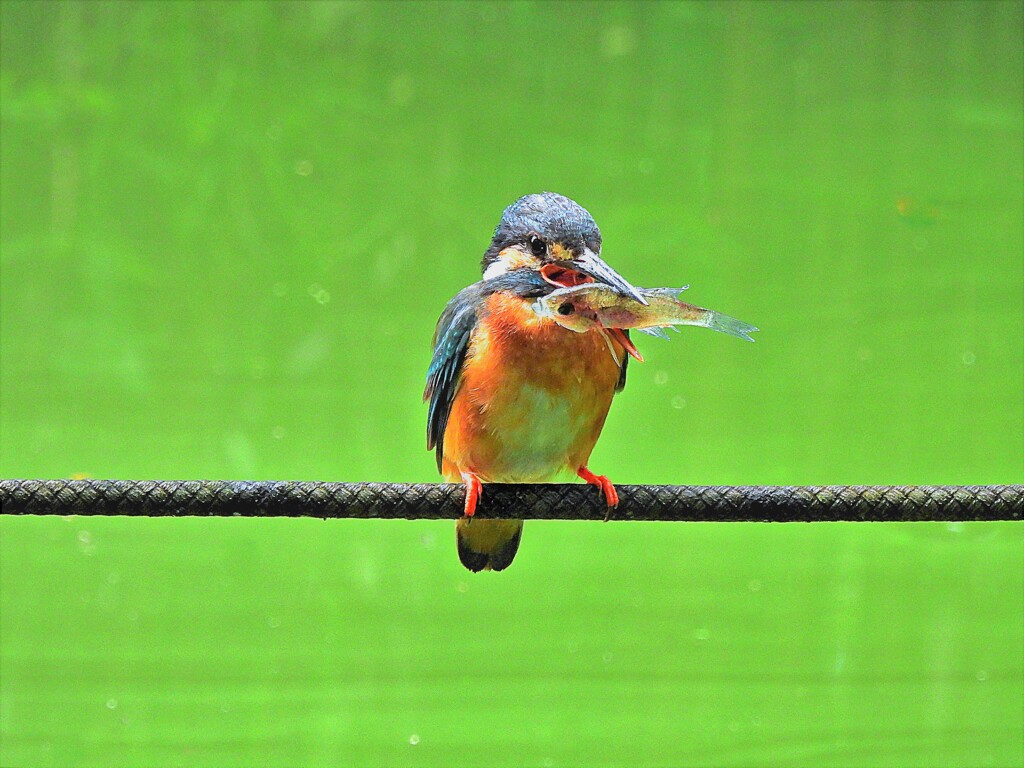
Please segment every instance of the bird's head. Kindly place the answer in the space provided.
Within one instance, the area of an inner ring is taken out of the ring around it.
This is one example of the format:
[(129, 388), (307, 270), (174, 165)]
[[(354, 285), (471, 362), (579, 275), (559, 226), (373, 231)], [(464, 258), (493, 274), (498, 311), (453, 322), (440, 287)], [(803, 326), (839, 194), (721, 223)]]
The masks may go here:
[(559, 194), (546, 192), (524, 196), (506, 208), (482, 261), (483, 279), (489, 279), (514, 270), (526, 268), (539, 272), (546, 282), (561, 288), (592, 281), (604, 283), (623, 295), (630, 296), (643, 304), (647, 303), (636, 289), (601, 259), (601, 235), (596, 223), (588, 211), (572, 200)]

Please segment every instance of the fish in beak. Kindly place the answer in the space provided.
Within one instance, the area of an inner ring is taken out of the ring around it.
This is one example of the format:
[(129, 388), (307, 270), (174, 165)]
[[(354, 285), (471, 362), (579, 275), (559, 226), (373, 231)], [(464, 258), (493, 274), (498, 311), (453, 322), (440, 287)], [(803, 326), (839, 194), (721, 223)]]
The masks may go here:
[(639, 290), (628, 282), (589, 248), (585, 247), (581, 253), (570, 259), (548, 263), (541, 268), (541, 274), (547, 282), (560, 287), (570, 287), (584, 283), (594, 281), (607, 285), (618, 293), (634, 300), (643, 305), (649, 304)]

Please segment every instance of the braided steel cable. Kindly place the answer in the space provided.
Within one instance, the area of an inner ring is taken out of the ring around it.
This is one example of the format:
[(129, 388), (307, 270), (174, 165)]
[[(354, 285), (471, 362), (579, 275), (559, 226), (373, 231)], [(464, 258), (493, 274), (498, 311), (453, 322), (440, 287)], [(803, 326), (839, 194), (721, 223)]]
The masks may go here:
[[(454, 519), (462, 515), (464, 492), (460, 484), (439, 484), (203, 481), (0, 480), (0, 515), (86, 515), (149, 517), (293, 517), (384, 519)], [(1024, 485), (950, 486), (671, 486), (617, 485), (620, 502), (610, 519), (631, 521), (752, 522), (878, 521), (887, 522), (1024, 520)], [(601, 493), (591, 486), (564, 484), (485, 485), (478, 517), (560, 520), (604, 520), (606, 512)]]

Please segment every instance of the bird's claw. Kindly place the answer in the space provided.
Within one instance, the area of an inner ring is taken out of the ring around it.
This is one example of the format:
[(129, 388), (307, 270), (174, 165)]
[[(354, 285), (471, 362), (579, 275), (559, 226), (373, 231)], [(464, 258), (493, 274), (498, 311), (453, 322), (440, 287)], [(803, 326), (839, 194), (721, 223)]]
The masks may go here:
[(607, 476), (594, 475), (585, 465), (577, 470), (577, 475), (588, 483), (598, 487), (603, 491), (607, 506), (606, 514), (604, 519), (606, 523), (610, 518), (611, 512), (619, 504), (619, 500), (617, 492), (614, 486)]
[(482, 494), (482, 484), (479, 478), (473, 473), (469, 471), (464, 471), (460, 473), (466, 488), (466, 492), (464, 508), (464, 516), (471, 519), (474, 516), (478, 502)]

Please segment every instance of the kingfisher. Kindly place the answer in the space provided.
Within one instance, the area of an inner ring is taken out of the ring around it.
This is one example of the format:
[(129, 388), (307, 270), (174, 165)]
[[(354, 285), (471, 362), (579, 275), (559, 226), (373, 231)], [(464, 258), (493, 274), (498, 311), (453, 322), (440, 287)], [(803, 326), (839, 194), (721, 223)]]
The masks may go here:
[(522, 197), (505, 209), (482, 260), (482, 280), (463, 289), (446, 305), (436, 327), (424, 398), (428, 403), (427, 448), (435, 451), (438, 470), (447, 481), (465, 484), (464, 516), (456, 522), (457, 550), (462, 564), (471, 571), (503, 570), (513, 561), (521, 540), (523, 520), (472, 520), (485, 483), (543, 483), (574, 475), (599, 488), (610, 511), (619, 501), (611, 480), (588, 469), (588, 461), (605, 422), (613, 396), (624, 388), (629, 356), (641, 359), (626, 330), (604, 328), (584, 333), (572, 332), (534, 311), (535, 299), (562, 288), (596, 280), (646, 305), (641, 293), (601, 259), (601, 233), (589, 212), (566, 196), (546, 192)]

